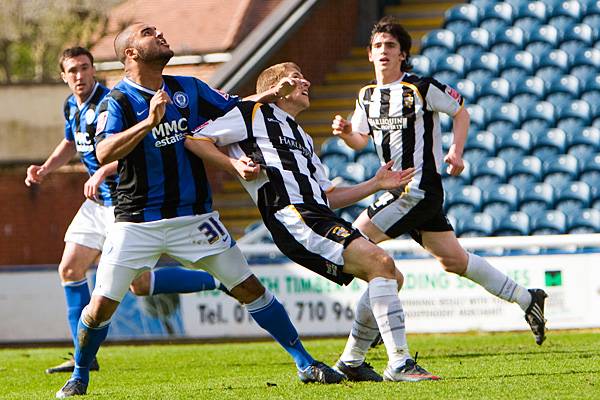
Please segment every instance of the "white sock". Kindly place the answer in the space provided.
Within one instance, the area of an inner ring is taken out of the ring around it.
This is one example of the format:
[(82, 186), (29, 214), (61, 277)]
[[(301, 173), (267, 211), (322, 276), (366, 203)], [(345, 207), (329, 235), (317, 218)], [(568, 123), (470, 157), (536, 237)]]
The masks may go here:
[(377, 335), (379, 329), (371, 308), (369, 297), (369, 289), (367, 288), (356, 305), (355, 316), (350, 334), (345, 347), (344, 351), (340, 357), (340, 360), (351, 367), (359, 367), (364, 361), (371, 344)]
[(398, 286), (395, 279), (388, 279), (381, 277), (377, 277), (369, 282), (369, 295), (371, 307), (388, 354), (389, 362), (392, 368), (400, 368), (410, 356), (406, 339), (403, 307), (398, 297)]
[(500, 298), (510, 302), (517, 302), (524, 312), (531, 303), (531, 296), (527, 289), (520, 285), (503, 273), (495, 268), (483, 258), (468, 252), (468, 265), (464, 276), (483, 287), (492, 294)]

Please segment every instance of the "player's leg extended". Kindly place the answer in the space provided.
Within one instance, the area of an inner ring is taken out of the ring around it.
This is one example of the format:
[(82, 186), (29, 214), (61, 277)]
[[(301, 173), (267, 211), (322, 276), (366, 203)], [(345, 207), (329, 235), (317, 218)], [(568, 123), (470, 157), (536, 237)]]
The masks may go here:
[(213, 278), (210, 274), (204, 271), (190, 269), (179, 267), (166, 267), (144, 272), (132, 282), (130, 289), (135, 295), (142, 296), (173, 293), (191, 293), (208, 290), (213, 290), (219, 287), (220, 283)]
[(216, 276), (238, 301), (244, 305), (255, 321), (273, 337), (292, 357), (300, 373), (305, 370), (310, 379), (324, 383), (338, 383), (344, 378), (325, 365), (313, 359), (303, 346), (298, 333), (284, 307), (270, 291), (264, 287), (256, 277), (250, 271), (245, 258), (236, 245), (222, 253), (202, 259), (196, 265), (209, 271)]
[(439, 232), (431, 232), (423, 231), (421, 234), (424, 248), (430, 252), (441, 264), (447, 272), (455, 273), (475, 282), (492, 294), (504, 300), (517, 303), (526, 314), (526, 318), (536, 338), (536, 343), (541, 344), (545, 338), (544, 300), (547, 295), (540, 289), (527, 289), (519, 284), (502, 272), (495, 268), (483, 258), (474, 254), (466, 252), (459, 243), (453, 231)]

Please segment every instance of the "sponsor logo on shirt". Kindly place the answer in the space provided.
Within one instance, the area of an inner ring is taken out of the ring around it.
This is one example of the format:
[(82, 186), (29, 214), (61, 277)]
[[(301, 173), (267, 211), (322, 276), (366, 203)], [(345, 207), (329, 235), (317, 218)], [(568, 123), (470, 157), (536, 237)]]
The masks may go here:
[(368, 121), (372, 128), (376, 130), (400, 130), (408, 128), (408, 118), (404, 117), (384, 117), (382, 118), (368, 118)]
[(107, 123), (108, 115), (108, 111), (104, 111), (98, 115), (96, 130), (96, 134), (101, 133), (105, 128)]
[(185, 136), (188, 131), (188, 122), (186, 118), (181, 118), (178, 120), (174, 120), (165, 122), (158, 125), (152, 129), (152, 135), (156, 140), (155, 147), (164, 147), (178, 142), (185, 139)]
[(451, 97), (458, 102), (460, 102), (461, 96), (456, 90), (449, 86), (446, 86), (445, 92)]
[(298, 150), (307, 158), (311, 158), (312, 154), (312, 151), (308, 149), (301, 143), (296, 140), (296, 139), (284, 136), (280, 136), (279, 139), (279, 144), (293, 150)]
[(202, 124), (192, 130), (191, 133), (193, 134), (197, 133), (207, 126), (211, 121), (212, 120), (207, 120)]

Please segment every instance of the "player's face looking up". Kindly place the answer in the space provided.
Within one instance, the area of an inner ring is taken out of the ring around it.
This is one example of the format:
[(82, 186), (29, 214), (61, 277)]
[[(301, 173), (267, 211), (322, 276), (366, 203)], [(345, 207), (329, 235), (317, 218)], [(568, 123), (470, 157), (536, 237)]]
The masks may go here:
[(65, 59), (62, 64), (63, 68), (63, 72), (61, 72), (61, 77), (65, 83), (67, 83), (70, 89), (79, 100), (84, 101), (89, 95), (93, 89), (95, 84), (95, 78), (94, 80), (95, 70), (90, 59), (85, 55), (81, 55)]
[(152, 26), (144, 24), (139, 24), (135, 29), (132, 40), (132, 47), (140, 60), (149, 63), (154, 62), (158, 62), (164, 65), (173, 57), (174, 53), (165, 39), (162, 32)]
[(311, 83), (304, 78), (300, 70), (295, 68), (289, 68), (287, 71), (286, 77), (292, 79), (296, 82), (296, 86), (292, 93), (285, 98), (298, 107), (300, 111), (307, 109), (310, 105), (309, 90)]
[(402, 50), (399, 42), (394, 36), (388, 33), (378, 33), (374, 35), (368, 54), (369, 60), (374, 64), (375, 70), (386, 71), (384, 70), (395, 71), (400, 71), (402, 61), (406, 60), (406, 55)]

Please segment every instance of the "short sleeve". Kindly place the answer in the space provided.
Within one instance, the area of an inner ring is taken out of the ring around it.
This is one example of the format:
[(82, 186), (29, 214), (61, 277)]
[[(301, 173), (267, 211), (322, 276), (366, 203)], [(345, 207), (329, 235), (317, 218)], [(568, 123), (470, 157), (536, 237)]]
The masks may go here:
[[(198, 79), (195, 80), (202, 100), (219, 110), (222, 115), (233, 109), (240, 101), (239, 97), (235, 95), (231, 95), (213, 88), (204, 82)], [(212, 114), (208, 117), (213, 117)], [(208, 118), (213, 120), (214, 118)]]
[(125, 130), (124, 116), (123, 111), (119, 103), (114, 99), (108, 96), (101, 102), (98, 108), (95, 141), (97, 143), (109, 136), (121, 132)]
[(432, 78), (426, 95), (427, 109), (431, 111), (440, 112), (453, 116), (463, 107), (464, 100), (460, 94), (455, 89), (448, 85), (443, 84)]
[(239, 107), (235, 107), (223, 116), (215, 120), (209, 121), (192, 130), (193, 138), (196, 139), (207, 139), (212, 141), (218, 146), (225, 146), (230, 144), (239, 142), (247, 138), (248, 134), (243, 115)]
[(63, 108), (63, 113), (65, 121), (64, 127), (64, 131), (65, 139), (68, 141), (74, 141), (74, 133), (71, 128), (70, 121), (71, 107), (69, 102), (69, 98), (67, 98), (64, 103)]
[(365, 110), (363, 105), (360, 102), (358, 98), (355, 105), (355, 109), (351, 119), (352, 126), (352, 130), (359, 133), (364, 134), (369, 134), (370, 130), (368, 122), (368, 117)]

